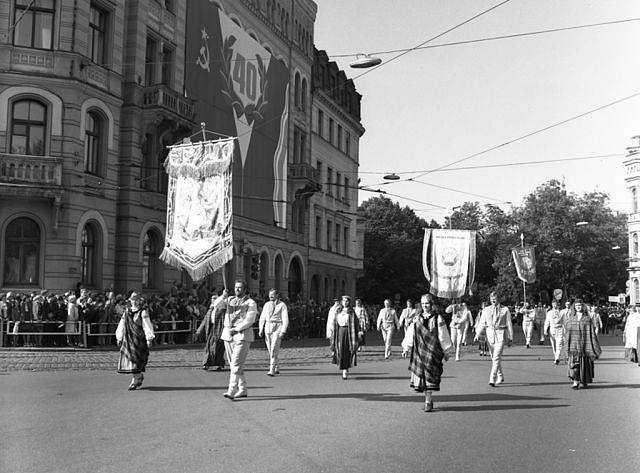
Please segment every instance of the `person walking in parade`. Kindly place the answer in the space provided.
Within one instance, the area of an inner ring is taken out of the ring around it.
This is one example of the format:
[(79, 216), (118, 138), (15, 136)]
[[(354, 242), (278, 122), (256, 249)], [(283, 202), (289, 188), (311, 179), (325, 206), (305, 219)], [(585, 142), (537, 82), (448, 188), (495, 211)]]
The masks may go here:
[(380, 311), (377, 320), (377, 330), (381, 332), (382, 334), (385, 347), (385, 359), (389, 359), (391, 355), (391, 349), (393, 334), (399, 324), (398, 318), (395, 309), (392, 308), (390, 299), (386, 299), (384, 302), (384, 306)]
[(489, 385), (494, 388), (497, 384), (501, 384), (505, 381), (502, 365), (502, 357), (504, 345), (511, 346), (513, 339), (513, 330), (511, 316), (510, 312), (508, 308), (500, 304), (496, 291), (490, 293), (490, 305), (482, 310), (475, 339), (476, 340), (485, 333), (490, 346), (492, 355), (492, 366), (489, 378)]
[(525, 301), (522, 308), (518, 311), (522, 314), (522, 323), (523, 331), (525, 338), (526, 347), (530, 348), (532, 336), (534, 328), (535, 320), (535, 310), (530, 308), (529, 303)]
[(234, 296), (229, 296), (226, 288), (214, 303), (215, 310), (225, 308), (223, 327), (221, 338), (225, 343), (226, 354), (230, 365), (230, 373), (228, 389), (223, 395), (227, 398), (234, 400), (248, 396), (244, 367), (251, 343), (255, 340), (252, 326), (257, 316), (257, 307), (255, 301), (249, 296), (245, 282), (238, 280), (234, 286)]
[(281, 341), (288, 328), (289, 320), (287, 306), (281, 299), (280, 293), (277, 289), (273, 288), (269, 290), (269, 299), (263, 307), (259, 321), (259, 337), (265, 336), (265, 342), (268, 350), (270, 361), (268, 376), (274, 376), (280, 373), (279, 361), (278, 357)]
[[(479, 356), (490, 356), (490, 350), (489, 345), (486, 338), (486, 333), (484, 333), (474, 339), (478, 341), (479, 352)], [(481, 318), (482, 310), (487, 306), (487, 302), (482, 302), (481, 308), (476, 318), (474, 326), (474, 332), (477, 333), (479, 329), (479, 325)]]
[(469, 325), (473, 323), (472, 315), (468, 310), (465, 304), (455, 304), (455, 303), (448, 306), (445, 310), (446, 313), (452, 314), (450, 323), (452, 343), (455, 349), (455, 360), (460, 362), (460, 357), (461, 347), (463, 343), (465, 334)]
[(547, 312), (544, 324), (544, 332), (549, 334), (551, 344), (554, 356), (554, 364), (559, 364), (561, 355), (565, 344), (565, 327), (566, 319), (564, 313), (559, 308), (559, 304), (557, 300), (553, 300), (552, 303), (552, 308)]
[(142, 304), (141, 296), (137, 292), (132, 292), (129, 298), (129, 306), (126, 307), (118, 325), (115, 335), (120, 351), (117, 373), (132, 374), (132, 378), (128, 390), (134, 390), (140, 387), (144, 379), (144, 374), (149, 356), (149, 350), (155, 337), (152, 324), (147, 309)]
[(413, 302), (411, 299), (407, 299), (406, 306), (402, 311), (399, 319), (398, 326), (403, 329), (405, 333), (411, 323), (412, 323), (417, 311), (413, 306)]
[(359, 321), (351, 305), (351, 298), (345, 294), (341, 300), (341, 307), (336, 312), (330, 334), (335, 348), (332, 363), (337, 364), (342, 373), (342, 380), (348, 380), (348, 370), (352, 367), (357, 365), (358, 332), (360, 332)]
[(214, 304), (217, 296), (211, 296), (210, 306), (198, 328), (195, 333), (196, 338), (200, 338), (204, 331), (205, 337), (205, 343), (203, 361), (203, 369), (207, 370), (212, 367), (216, 367), (219, 372), (225, 367), (225, 347), (224, 343), (220, 338), (223, 330), (224, 314), (224, 310), (216, 310)]
[(592, 319), (589, 315), (587, 306), (583, 303), (581, 299), (576, 299), (570, 312), (566, 324), (568, 363), (568, 376), (572, 381), (572, 389), (576, 390), (582, 388), (587, 388), (588, 384), (592, 382), (595, 375), (594, 368), (594, 361), (600, 357), (601, 349)]
[(417, 392), (425, 392), (425, 399), (424, 412), (433, 412), (434, 406), (432, 395), (434, 391), (439, 391), (443, 372), (443, 361), (448, 359), (446, 352), (451, 346), (451, 341), (446, 327), (446, 323), (442, 316), (438, 314), (433, 306), (433, 299), (430, 294), (426, 294), (421, 297), (421, 312), (414, 318), (414, 322), (409, 326), (402, 343), (402, 355), (405, 359), (409, 355), (409, 369), (411, 373), (411, 385)]
[(369, 329), (369, 317), (366, 309), (363, 305), (361, 299), (355, 299), (355, 304), (354, 311), (359, 321), (358, 346), (357, 351), (362, 351), (362, 347), (366, 345), (366, 334)]
[(538, 303), (534, 309), (535, 313), (535, 324), (539, 337), (539, 345), (544, 345), (545, 340), (545, 336), (544, 323), (545, 323), (547, 310), (545, 308), (542, 303)]

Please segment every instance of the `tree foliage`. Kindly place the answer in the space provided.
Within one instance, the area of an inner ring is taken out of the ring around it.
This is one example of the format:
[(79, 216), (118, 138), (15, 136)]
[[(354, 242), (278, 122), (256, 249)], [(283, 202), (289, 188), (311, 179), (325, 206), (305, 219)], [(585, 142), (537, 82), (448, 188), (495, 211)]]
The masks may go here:
[[(521, 243), (520, 235), (524, 235), (524, 244), (535, 246), (537, 273), (537, 282), (526, 286), (527, 301), (549, 303), (554, 289), (559, 288), (570, 297), (580, 296), (591, 302), (605, 301), (608, 295), (624, 292), (627, 276), (626, 269), (628, 257), (626, 215), (614, 213), (608, 206), (608, 196), (597, 191), (580, 196), (567, 192), (562, 183), (552, 180), (543, 184), (524, 199), (522, 205), (513, 207), (507, 213), (497, 206), (468, 202), (457, 208), (445, 221), (446, 228), (477, 230), (476, 282), (469, 303), (479, 304), (493, 288), (498, 290), (507, 301), (514, 302), (523, 300), (523, 284), (517, 277), (510, 250)], [(376, 197), (362, 203), (360, 210), (366, 220), (364, 256), (364, 275), (358, 282), (358, 294), (373, 302), (400, 294), (402, 298), (426, 292), (428, 285), (422, 271), (421, 256), (424, 230), (427, 224), (408, 207), (403, 208), (384, 197)], [(433, 220), (427, 227), (440, 228)]]

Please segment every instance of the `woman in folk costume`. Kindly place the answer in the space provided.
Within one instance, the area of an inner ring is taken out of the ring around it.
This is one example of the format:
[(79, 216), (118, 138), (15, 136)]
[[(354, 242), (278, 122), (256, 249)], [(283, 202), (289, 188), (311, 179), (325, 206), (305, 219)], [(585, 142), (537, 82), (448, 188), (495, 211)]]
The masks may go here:
[(348, 379), (348, 369), (357, 365), (358, 334), (360, 330), (359, 320), (351, 306), (351, 298), (345, 294), (341, 300), (341, 306), (336, 312), (334, 319), (333, 324), (330, 328), (330, 337), (333, 341), (334, 351), (332, 363), (337, 364), (339, 369), (342, 370), (342, 377), (344, 380)]
[(142, 384), (149, 355), (149, 348), (155, 338), (153, 328), (147, 309), (143, 307), (140, 295), (136, 292), (132, 292), (129, 299), (130, 304), (125, 310), (116, 330), (116, 339), (120, 349), (120, 358), (118, 364), (117, 373), (132, 374), (132, 379), (128, 389), (133, 390), (139, 388)]
[(587, 388), (587, 385), (593, 381), (594, 373), (594, 360), (599, 358), (601, 352), (601, 348), (597, 337), (592, 319), (589, 315), (587, 306), (582, 303), (582, 300), (576, 299), (567, 319), (566, 326), (566, 337), (568, 356), (568, 376), (573, 382), (572, 389)]
[(417, 392), (425, 392), (425, 412), (431, 412), (433, 408), (432, 392), (440, 390), (440, 384), (443, 371), (443, 361), (448, 359), (446, 351), (451, 348), (451, 342), (444, 318), (436, 313), (433, 303), (433, 297), (429, 294), (424, 294), (421, 299), (421, 313), (414, 318), (414, 323), (410, 325), (402, 343), (403, 350), (402, 357), (410, 356), (411, 384)]
[(366, 308), (362, 304), (361, 299), (355, 299), (355, 306), (354, 310), (359, 321), (358, 343), (358, 347), (357, 351), (361, 351), (362, 347), (366, 345), (366, 334), (369, 328), (369, 317)]
[(217, 371), (221, 371), (225, 365), (225, 348), (224, 343), (220, 338), (223, 328), (224, 317), (225, 313), (223, 309), (215, 310), (214, 303), (217, 298), (215, 295), (211, 297), (211, 304), (209, 308), (195, 333), (197, 339), (201, 338), (204, 331), (205, 336), (205, 342), (202, 369), (207, 370), (212, 367), (216, 367)]

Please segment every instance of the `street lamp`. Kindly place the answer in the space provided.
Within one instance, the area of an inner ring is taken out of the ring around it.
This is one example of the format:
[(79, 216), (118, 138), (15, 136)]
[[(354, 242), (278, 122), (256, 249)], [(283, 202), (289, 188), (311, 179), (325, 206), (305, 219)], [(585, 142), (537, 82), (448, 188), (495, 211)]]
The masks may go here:
[(382, 63), (381, 59), (377, 57), (364, 54), (358, 54), (357, 59), (351, 62), (350, 65), (351, 68), (369, 68), (377, 66)]
[(384, 176), (383, 179), (386, 180), (395, 181), (400, 179), (400, 178), (397, 174), (393, 173), (392, 173)]

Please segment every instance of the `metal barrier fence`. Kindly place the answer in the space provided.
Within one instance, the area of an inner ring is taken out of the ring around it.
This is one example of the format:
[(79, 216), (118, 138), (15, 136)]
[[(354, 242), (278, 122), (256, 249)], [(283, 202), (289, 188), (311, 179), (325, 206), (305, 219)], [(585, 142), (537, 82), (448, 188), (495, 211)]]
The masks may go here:
[[(8, 321), (0, 321), (0, 347), (4, 347), (6, 342), (13, 341), (7, 345), (16, 346), (20, 336), (26, 345), (43, 346), (44, 337), (50, 337), (47, 341), (53, 343), (54, 337), (64, 337), (63, 340), (69, 341), (68, 337), (79, 337), (75, 340), (82, 340), (82, 346), (88, 347), (88, 342), (100, 337), (104, 337), (110, 339), (115, 336), (115, 330), (119, 324), (115, 323), (98, 323), (74, 322), (74, 331), (66, 332), (67, 322), (32, 321), (28, 322)], [(159, 321), (154, 324), (160, 329), (154, 330), (158, 344), (175, 343), (176, 335), (184, 334), (185, 340), (179, 340), (181, 344), (193, 341), (195, 332), (195, 324), (193, 320), (186, 321)]]

